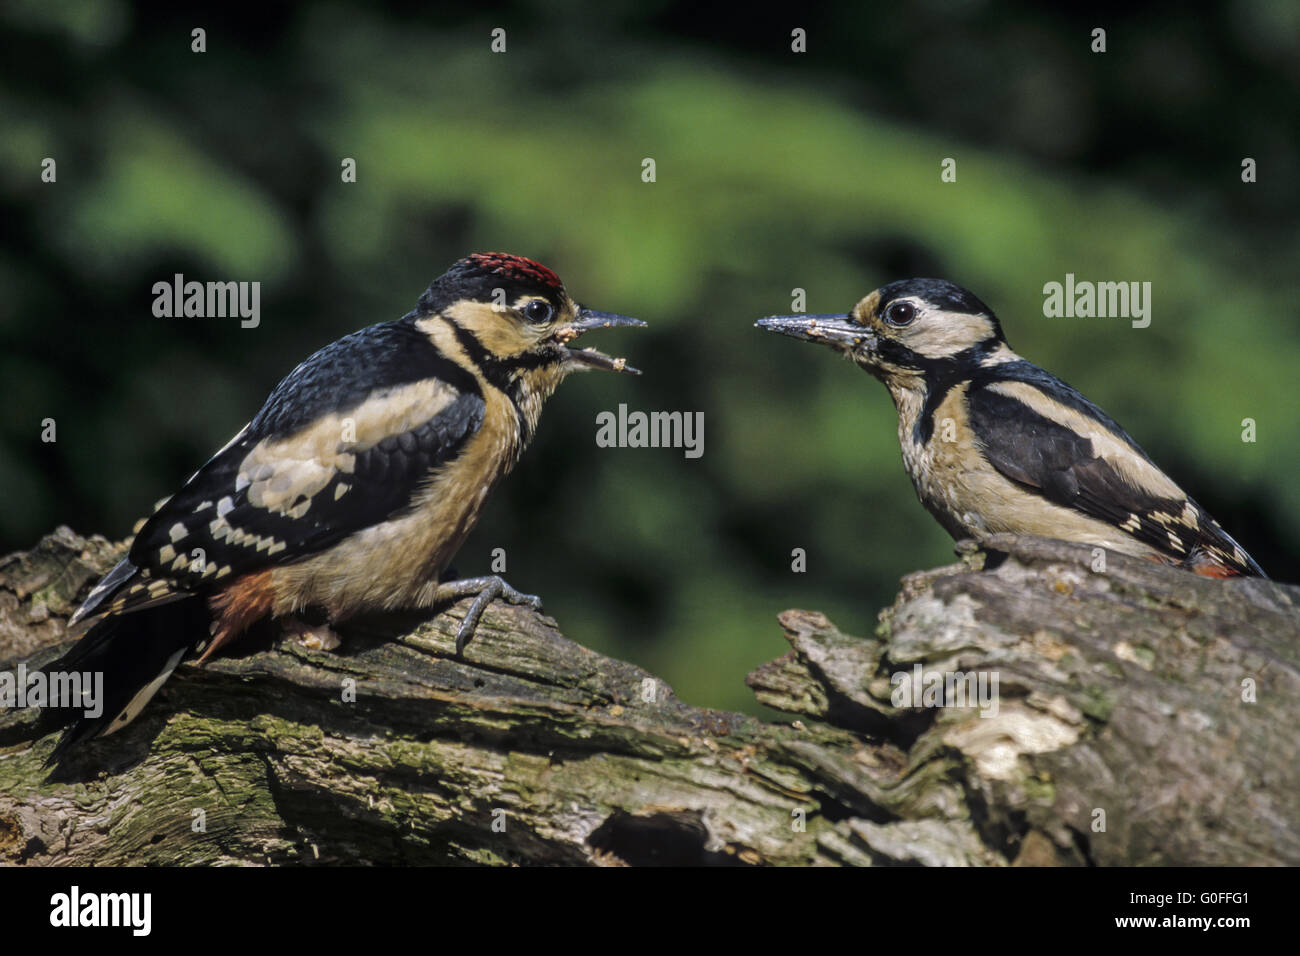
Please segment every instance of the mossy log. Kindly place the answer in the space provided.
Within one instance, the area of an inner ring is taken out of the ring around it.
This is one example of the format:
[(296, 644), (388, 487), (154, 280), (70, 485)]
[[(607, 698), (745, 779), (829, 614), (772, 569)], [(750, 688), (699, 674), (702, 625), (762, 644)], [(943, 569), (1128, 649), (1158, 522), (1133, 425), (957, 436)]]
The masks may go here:
[[(816, 612), (785, 611), (779, 619), (793, 650), (749, 676), (758, 701), (796, 717), (787, 724), (686, 706), (654, 675), (569, 642), (546, 615), (497, 603), (461, 658), (454, 653), (454, 632), (468, 601), (433, 616), (368, 620), (344, 629), (345, 646), (332, 654), (270, 640), (201, 667), (184, 665), (134, 725), (78, 750), (52, 773), (41, 766), (55, 738), (39, 735), (30, 709), (0, 712), (0, 862), (12, 864), (638, 864), (1207, 865), (1300, 864), (1300, 588), (1257, 580), (1220, 582), (1112, 554), (1099, 572), (1090, 547), (1000, 536), (959, 547), (959, 564), (909, 576), (870, 638), (847, 637)], [(62, 623), (122, 547), (61, 528), (28, 552), (0, 560), (0, 671), (45, 662), (65, 640)], [(937, 673), (997, 676), (997, 697), (980, 706), (957, 706), (952, 684), (939, 707), (894, 706), (918, 664), (924, 689)]]

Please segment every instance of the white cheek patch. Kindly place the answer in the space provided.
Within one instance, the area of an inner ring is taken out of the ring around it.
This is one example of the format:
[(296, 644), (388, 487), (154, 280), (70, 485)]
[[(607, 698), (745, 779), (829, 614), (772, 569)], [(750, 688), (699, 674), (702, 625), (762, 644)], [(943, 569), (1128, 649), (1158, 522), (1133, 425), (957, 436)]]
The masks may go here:
[(446, 314), (461, 328), (471, 333), (488, 352), (497, 357), (511, 357), (517, 355), (536, 345), (540, 333), (537, 328), (520, 321), (514, 314), (496, 311), (490, 303), (470, 302), (459, 302), (446, 310)]
[(932, 311), (923, 314), (910, 326), (900, 332), (899, 338), (906, 347), (926, 358), (944, 358), (951, 357), (994, 336), (995, 332), (992, 321), (988, 317), (942, 311)]

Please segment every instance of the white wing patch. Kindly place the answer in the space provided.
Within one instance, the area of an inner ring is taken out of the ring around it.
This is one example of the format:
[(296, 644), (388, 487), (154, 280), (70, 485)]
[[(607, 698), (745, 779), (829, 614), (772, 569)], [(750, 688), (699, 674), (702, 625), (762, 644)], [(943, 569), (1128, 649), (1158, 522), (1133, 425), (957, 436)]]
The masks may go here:
[(1090, 440), (1094, 454), (1100, 457), (1134, 488), (1146, 494), (1167, 499), (1182, 500), (1188, 496), (1166, 475), (1095, 421), (1080, 412), (1054, 401), (1034, 386), (1022, 382), (1006, 381), (986, 385), (987, 390), (1019, 401), (1044, 418)]
[(340, 474), (353, 474), (357, 455), (391, 437), (415, 430), (455, 401), (461, 393), (439, 380), (427, 380), (373, 392), (361, 405), (344, 413), (331, 413), (290, 436), (276, 440), (263, 440), (251, 449), (239, 466), (235, 490), (247, 489), (246, 496), (252, 506), (300, 519), (310, 509), (312, 500)]

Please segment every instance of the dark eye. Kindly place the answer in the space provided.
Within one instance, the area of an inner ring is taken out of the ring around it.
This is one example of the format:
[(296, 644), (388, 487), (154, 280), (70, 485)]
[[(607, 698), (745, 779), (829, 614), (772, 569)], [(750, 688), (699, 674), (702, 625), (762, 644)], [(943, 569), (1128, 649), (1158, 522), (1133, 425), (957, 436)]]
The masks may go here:
[(548, 301), (538, 299), (530, 302), (524, 309), (524, 315), (529, 322), (537, 324), (543, 324), (551, 320), (554, 314), (554, 309)]
[(912, 322), (916, 315), (916, 308), (909, 302), (894, 302), (886, 309), (885, 318), (888, 323), (895, 326), (905, 326)]

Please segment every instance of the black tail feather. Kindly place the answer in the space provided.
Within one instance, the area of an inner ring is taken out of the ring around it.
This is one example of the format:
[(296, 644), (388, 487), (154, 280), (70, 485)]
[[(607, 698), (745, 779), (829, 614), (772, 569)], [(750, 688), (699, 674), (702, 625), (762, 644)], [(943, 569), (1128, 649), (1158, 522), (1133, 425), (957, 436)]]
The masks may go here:
[(90, 676), (92, 683), (102, 674), (96, 716), (86, 716), (86, 706), (44, 708), (39, 725), (45, 733), (59, 727), (67, 727), (45, 764), (49, 767), (61, 760), (69, 749), (88, 739), (120, 729), (132, 721), (179, 662), (194, 653), (196, 646), (208, 636), (209, 616), (205, 602), (197, 597), (104, 619), (96, 624), (66, 654), (41, 668), (44, 673), (75, 672)]

